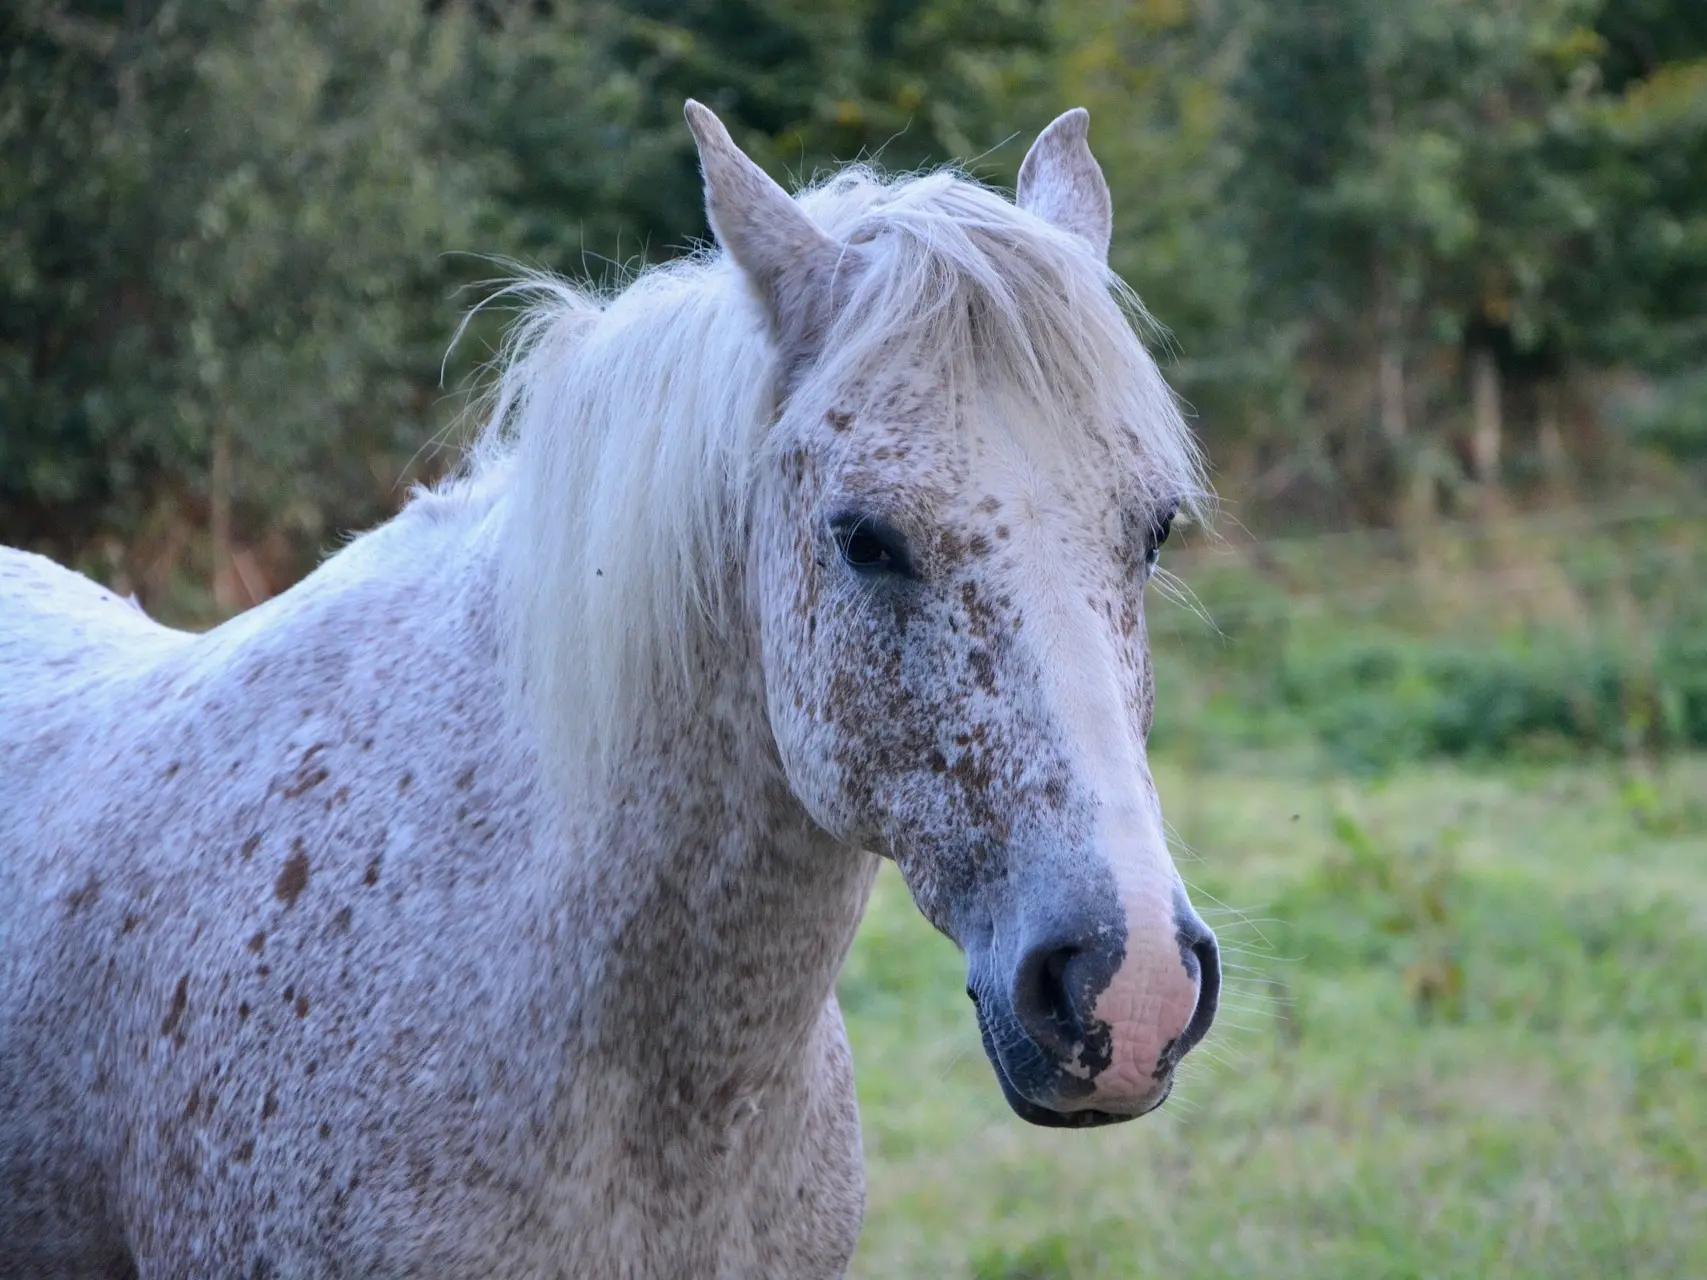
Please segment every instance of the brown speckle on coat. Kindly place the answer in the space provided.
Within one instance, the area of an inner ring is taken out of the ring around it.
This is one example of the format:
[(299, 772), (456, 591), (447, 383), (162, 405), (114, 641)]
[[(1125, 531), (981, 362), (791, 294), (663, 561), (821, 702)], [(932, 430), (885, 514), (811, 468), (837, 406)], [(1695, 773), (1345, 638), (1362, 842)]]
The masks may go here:
[(175, 1036), (181, 1041), (182, 1037), (179, 1028), (187, 1008), (187, 993), (189, 974), (185, 973), (179, 980), (176, 986), (167, 1012), (161, 1024), (160, 1031), (161, 1036)]
[(308, 885), (310, 866), (306, 851), (299, 840), (293, 843), (293, 851), (283, 864), (274, 888), (275, 896), (289, 908), (295, 905), (299, 897)]

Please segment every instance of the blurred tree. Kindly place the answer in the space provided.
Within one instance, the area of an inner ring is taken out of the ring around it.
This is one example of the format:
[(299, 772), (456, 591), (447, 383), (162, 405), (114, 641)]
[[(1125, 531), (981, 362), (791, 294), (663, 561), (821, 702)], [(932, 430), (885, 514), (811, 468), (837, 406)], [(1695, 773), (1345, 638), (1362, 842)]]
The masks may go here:
[[(903, 166), (970, 156), (973, 140), (1003, 137), (1047, 71), (1038, 0), (876, 0), (824, 9), (789, 0), (433, 1), (231, 0), (21, 0), (0, 15), (0, 437), (0, 538), (71, 554), (110, 544), (115, 570), (151, 589), (187, 547), (185, 517), (211, 534), (209, 576), (222, 608), (242, 601), (240, 544), (267, 531), (304, 553), (334, 526), (369, 520), (393, 500), (403, 459), (447, 417), (435, 388), (454, 282), (506, 270), (447, 253), (472, 249), (582, 276), (596, 258), (666, 257), (704, 233), (699, 182), (679, 107), (690, 93), (713, 102), (763, 163), (807, 174), (862, 151)], [(996, 169), (1010, 178), (1017, 153)]]
[(1373, 425), (1403, 479), (1401, 505), (1415, 520), (1431, 513), (1438, 451), (1416, 420), (1419, 403), (1414, 372), (1416, 346), (1440, 300), (1432, 292), (1475, 242), (1476, 218), (1461, 177), (1472, 120), (1457, 86), (1478, 70), (1460, 6), (1451, 0), (1410, 0), (1395, 5), (1362, 0), (1277, 0), (1254, 7), (1246, 35), (1248, 54), (1233, 84), (1239, 116), (1240, 162), (1233, 178), (1254, 275), (1254, 293), (1265, 319), (1293, 330), (1305, 364), (1330, 368), (1367, 361), (1374, 413), (1364, 418), (1353, 403), (1334, 407), (1343, 434), (1342, 466), (1361, 471), (1364, 438)]
[(1707, 9), (1683, 0), (1675, 4), (1650, 3), (1642, 7), (1654, 24), (1646, 41), (1635, 40), (1620, 20), (1606, 23), (1605, 70), (1613, 92), (1591, 97), (1576, 110), (1563, 161), (1585, 169), (1602, 216), (1575, 251), (1591, 269), (1573, 273), (1564, 283), (1560, 308), (1574, 354), (1583, 364), (1619, 364), (1645, 373), (1650, 386), (1630, 424), (1642, 439), (1687, 460), (1707, 456), (1707, 180)]
[(1707, 139), (1707, 8), (1688, 0), (1648, 0), (1636, 6), (1608, 3), (1595, 26), (1601, 45), (1602, 90), (1571, 101), (1570, 132), (1561, 142), (1558, 164), (1585, 170), (1603, 216), (1580, 251), (1596, 270), (1579, 275), (1565, 302), (1585, 356), (1619, 359), (1658, 371), (1707, 365)]
[[(602, 2), (487, 6), (489, 33), (475, 51), (461, 122), (474, 146), (505, 161), (497, 192), (513, 222), (513, 246), (532, 261), (579, 273), (587, 253), (619, 262), (670, 257), (707, 233), (695, 153), (680, 118), (683, 99), (697, 97), (719, 112), (743, 145), (777, 177), (806, 179), (842, 160), (879, 155), (890, 169), (974, 159), (1037, 114), (1033, 104), (1047, 91), (1046, 28), (1042, 0), (861, 0), (828, 6), (791, 0), (608, 0)], [(1010, 182), (1021, 157), (1014, 153), (985, 168)]]
[[(1695, 5), (1604, 5), (1586, 0), (1526, 0), (1525, 4), (1477, 15), (1476, 27), (1484, 42), (1483, 75), (1462, 89), (1476, 111), (1464, 179), (1478, 214), (1478, 235), (1453, 288), (1471, 302), (1462, 316), (1475, 380), (1491, 379), (1501, 367), (1515, 367), (1535, 382), (1539, 448), (1545, 466), (1556, 471), (1563, 455), (1557, 415), (1561, 381), (1570, 371), (1626, 361), (1650, 369), (1707, 358), (1703, 312), (1707, 201), (1698, 176), (1707, 169), (1707, 75), (1696, 59), (1707, 47), (1707, 16)], [(1478, 412), (1475, 455), (1485, 467), (1499, 461), (1498, 387)], [(1660, 46), (1684, 61), (1654, 60)]]
[[(0, 9), (0, 237), (0, 495), (8, 540), (61, 530), (54, 516), (77, 507), (106, 506), (134, 493), (133, 455), (119, 440), (150, 395), (132, 374), (148, 344), (120, 343), (117, 332), (141, 309), (138, 279), (151, 237), (146, 160), (136, 129), (138, 77), (128, 66), (120, 75), (119, 58), (135, 59), (114, 22), (41, 3)], [(75, 542), (89, 535), (87, 524), (62, 530)]]
[[(230, 605), (269, 587), (249, 550), (266, 541), (280, 581), (304, 565), (331, 529), (369, 521), (395, 502), (408, 459), (456, 408), (438, 388), (457, 284), (508, 272), (475, 252), (582, 276), (676, 253), (707, 232), (681, 98), (707, 100), (774, 175), (804, 178), (861, 155), (901, 169), (959, 159), (990, 180), (1010, 184), (1027, 140), (1062, 106), (1084, 102), (1117, 205), (1112, 260), (1172, 332), (1170, 375), (1198, 409), (1224, 479), (1272, 519), (1344, 522), (1419, 518), (1460, 491), (1494, 492), (1527, 439), (1551, 468), (1586, 447), (1569, 433), (1597, 413), (1577, 388), (1612, 366), (1641, 392), (1631, 427), (1679, 454), (1707, 456), (1699, 410), (1707, 344), (1707, 9), (1696, 0), (944, 0), (502, 0), (15, 0), (0, 11), (0, 539), (55, 550), (152, 592), (182, 563)], [(451, 375), (482, 354), (496, 319), (478, 322)]]
[(1178, 389), (1204, 416), (1204, 426), (1222, 466), (1248, 471), (1228, 454), (1263, 432), (1249, 420), (1263, 415), (1277, 388), (1272, 346), (1250, 343), (1241, 318), (1249, 302), (1249, 278), (1242, 242), (1229, 219), (1229, 179), (1237, 157), (1228, 143), (1229, 111), (1227, 80), (1237, 65), (1237, 45), (1214, 12), (1221, 6), (1180, 0), (1087, 0), (1060, 8), (1055, 37), (1061, 68), (1061, 104), (1083, 104), (1091, 110), (1092, 143), (1111, 185), (1116, 221), (1111, 265), (1140, 292), (1148, 309), (1166, 325), (1168, 369)]
[[(1364, 519), (1382, 519), (1390, 509), (1422, 519), (1469, 474), (1492, 497), (1502, 480), (1508, 374), (1519, 372), (1533, 391), (1539, 453), (1557, 464), (1559, 383), (1569, 370), (1627, 360), (1652, 369), (1668, 360), (1698, 367), (1703, 355), (1703, 236), (1707, 77), (1696, 58), (1706, 35), (1700, 5), (1649, 0), (1634, 8), (1591, 0), (1517, 0), (1478, 6), (1449, 0), (1252, 0), (1235, 10), (1242, 57), (1230, 82), (1237, 160), (1225, 189), (1232, 231), (1249, 257), (1251, 318), (1291, 336), (1289, 365), (1305, 386), (1293, 440), (1337, 478), (1363, 477)], [(1383, 443), (1391, 485), (1378, 484), (1362, 445), (1370, 437)]]
[(177, 537), (176, 506), (201, 511), (212, 528), (213, 588), (226, 609), (243, 600), (233, 520), (256, 532), (281, 527), (317, 541), (328, 522), (369, 516), (389, 498), (375, 479), (397, 474), (377, 457), (415, 448), (434, 416), (429, 395), (449, 318), (439, 314), (444, 247), (466, 242), (479, 194), (463, 165), (443, 151), (431, 94), (456, 59), (453, 27), (429, 24), (410, 0), (378, 0), (357, 6), (301, 0), (207, 0), (197, 5), (28, 2), (4, 18), (5, 108), (0, 111), (0, 199), (9, 203), (0, 270), (0, 536), (69, 551), (107, 533), (137, 535), (159, 503)]

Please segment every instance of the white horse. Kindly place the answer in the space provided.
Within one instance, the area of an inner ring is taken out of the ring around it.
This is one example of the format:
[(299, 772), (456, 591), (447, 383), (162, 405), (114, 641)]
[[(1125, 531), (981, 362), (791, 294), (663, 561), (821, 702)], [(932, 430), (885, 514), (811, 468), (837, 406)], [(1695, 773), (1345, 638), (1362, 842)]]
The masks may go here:
[(861, 1224), (863, 1173), (850, 1056), (833, 989), (882, 855), (895, 859), (921, 911), (968, 955), (968, 986), (1000, 1088), (1024, 1120), (1068, 1127), (1129, 1119), (1162, 1104), (1178, 1060), (1209, 1028), (1219, 984), (1215, 940), (1190, 908), (1169, 855), (1144, 749), (1153, 705), (1142, 596), (1172, 515), (1201, 492), (1194, 446), (1106, 265), (1111, 203), (1079, 110), (1060, 117), (1031, 148), (1014, 203), (948, 172), (888, 183), (856, 168), (793, 200), (737, 149), (711, 112), (689, 103), (720, 253), (648, 272), (608, 301), (545, 282), (508, 355), (492, 420), (466, 474), (340, 552), (294, 590), (202, 636), (172, 632), (86, 579), (27, 554), (0, 554), (0, 1277), (804, 1277), (842, 1274)]

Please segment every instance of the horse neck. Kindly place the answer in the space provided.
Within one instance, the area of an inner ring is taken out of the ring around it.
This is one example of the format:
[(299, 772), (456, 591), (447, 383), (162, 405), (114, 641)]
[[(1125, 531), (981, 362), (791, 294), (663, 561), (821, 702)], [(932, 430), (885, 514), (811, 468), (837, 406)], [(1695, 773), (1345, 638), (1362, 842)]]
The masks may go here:
[(708, 639), (697, 647), (701, 674), (687, 700), (661, 699), (641, 716), (641, 727), (607, 773), (609, 780), (573, 825), (591, 850), (570, 887), (571, 903), (596, 903), (602, 942), (597, 990), (579, 992), (593, 1046), (622, 1060), (627, 1077), (692, 1109), (732, 1090), (741, 1095), (808, 1061), (805, 1055), (865, 906), (877, 865), (874, 856), (837, 844), (810, 820), (787, 785), (765, 715), (757, 645), (724, 646)]

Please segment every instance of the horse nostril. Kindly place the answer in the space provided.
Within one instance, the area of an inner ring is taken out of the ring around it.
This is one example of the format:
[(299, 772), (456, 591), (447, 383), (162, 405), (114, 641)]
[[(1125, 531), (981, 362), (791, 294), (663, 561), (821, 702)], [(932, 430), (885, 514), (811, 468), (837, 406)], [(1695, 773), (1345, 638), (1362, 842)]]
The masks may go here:
[(1198, 969), (1199, 992), (1194, 1012), (1179, 1040), (1174, 1055), (1175, 1062), (1207, 1035), (1216, 1015), (1221, 977), (1217, 940), (1209, 929), (1193, 916), (1194, 929), (1181, 928), (1182, 958), (1188, 951)]
[(1014, 1013), (1022, 1028), (1038, 1046), (1058, 1059), (1068, 1059), (1085, 1036), (1083, 1023), (1071, 992), (1068, 972), (1073, 960), (1082, 953), (1077, 945), (1046, 944), (1031, 949), (1023, 959), (1015, 975), (1012, 998)]

